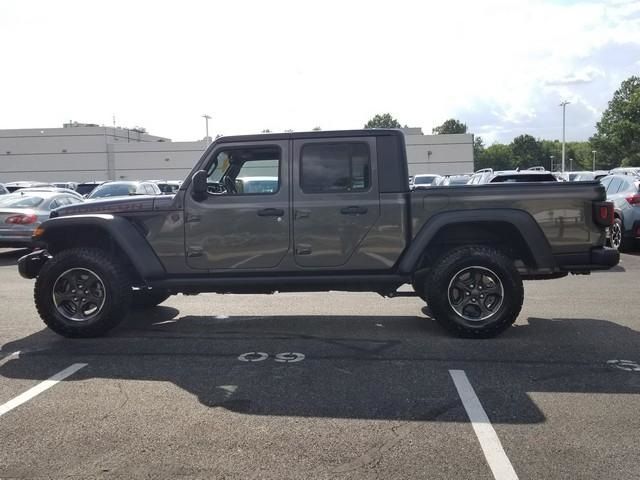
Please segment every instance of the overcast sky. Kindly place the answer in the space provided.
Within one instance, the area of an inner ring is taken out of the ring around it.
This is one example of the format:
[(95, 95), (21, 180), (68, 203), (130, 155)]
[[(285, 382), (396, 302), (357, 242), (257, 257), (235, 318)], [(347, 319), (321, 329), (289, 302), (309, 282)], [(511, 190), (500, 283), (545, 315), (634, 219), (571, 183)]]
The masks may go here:
[(616, 0), (584, 1), (384, 1), (193, 1), (125, 1), (1, 0), (0, 5), (0, 93), (0, 128), (57, 127), (70, 120), (111, 125), (114, 113), (118, 126), (143, 126), (151, 133), (178, 141), (204, 138), (204, 113), (211, 114), (210, 134), (231, 134), (287, 130), (360, 128), (374, 113), (389, 112), (405, 125), (422, 127), (425, 133), (452, 116), (467, 123), (471, 132), (482, 136), (486, 142), (507, 141), (522, 133), (550, 139), (561, 137), (561, 99), (572, 101), (567, 108), (567, 140), (585, 140), (594, 132), (595, 124), (621, 81), (640, 72), (640, 1)]

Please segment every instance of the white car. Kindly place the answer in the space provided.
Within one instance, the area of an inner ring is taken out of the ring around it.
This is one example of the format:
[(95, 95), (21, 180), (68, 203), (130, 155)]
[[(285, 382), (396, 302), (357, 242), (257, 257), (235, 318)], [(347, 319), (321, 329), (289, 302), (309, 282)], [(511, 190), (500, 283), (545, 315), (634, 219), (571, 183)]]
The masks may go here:
[(428, 188), (433, 186), (437, 186), (443, 179), (442, 175), (430, 174), (420, 174), (414, 176), (411, 185), (411, 190), (417, 189)]

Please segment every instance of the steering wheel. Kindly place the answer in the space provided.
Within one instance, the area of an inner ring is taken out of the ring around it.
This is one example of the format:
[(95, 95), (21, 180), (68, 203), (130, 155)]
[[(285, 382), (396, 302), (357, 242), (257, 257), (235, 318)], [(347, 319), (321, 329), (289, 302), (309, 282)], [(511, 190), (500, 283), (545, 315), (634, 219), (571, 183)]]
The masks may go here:
[(225, 176), (223, 181), (224, 183), (224, 188), (228, 194), (236, 194), (237, 192), (236, 186), (234, 180), (228, 176)]

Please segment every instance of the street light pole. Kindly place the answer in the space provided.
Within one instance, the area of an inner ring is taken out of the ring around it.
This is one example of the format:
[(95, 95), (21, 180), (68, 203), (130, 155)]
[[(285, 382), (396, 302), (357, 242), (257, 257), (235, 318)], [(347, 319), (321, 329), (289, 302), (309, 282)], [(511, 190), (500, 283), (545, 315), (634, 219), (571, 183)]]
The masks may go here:
[(562, 133), (562, 171), (564, 174), (565, 168), (565, 116), (566, 106), (571, 102), (564, 100), (560, 105), (563, 109), (562, 122), (563, 120)]
[(208, 146), (210, 143), (209, 130), (208, 123), (209, 125), (209, 121), (212, 117), (207, 114), (202, 115), (202, 116), (205, 120), (206, 135), (205, 139)]
[(550, 155), (550, 171), (553, 172), (554, 170), (554, 156), (552, 155)]
[(597, 151), (595, 150), (592, 151), (593, 157), (593, 172), (595, 172), (596, 160), (596, 155)]

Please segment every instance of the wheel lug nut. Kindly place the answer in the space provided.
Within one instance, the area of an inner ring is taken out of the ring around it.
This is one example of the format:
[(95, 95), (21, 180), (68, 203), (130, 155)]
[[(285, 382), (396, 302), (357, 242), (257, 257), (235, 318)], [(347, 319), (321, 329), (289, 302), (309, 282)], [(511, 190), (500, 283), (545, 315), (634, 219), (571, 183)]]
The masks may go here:
[(469, 296), (470, 294), (470, 292), (466, 292), (466, 295)]

